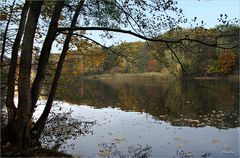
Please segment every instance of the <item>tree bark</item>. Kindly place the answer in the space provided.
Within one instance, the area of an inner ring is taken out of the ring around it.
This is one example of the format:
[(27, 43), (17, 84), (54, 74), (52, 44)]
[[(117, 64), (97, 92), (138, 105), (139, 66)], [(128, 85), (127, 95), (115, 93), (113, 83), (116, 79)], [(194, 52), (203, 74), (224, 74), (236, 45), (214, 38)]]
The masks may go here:
[(8, 29), (12, 16), (13, 12), (13, 9), (15, 4), (15, 0), (14, 0), (10, 10), (9, 18), (8, 19), (5, 30), (3, 36), (2, 50), (1, 57), (1, 67), (3, 65), (3, 61), (5, 50), (6, 41)]
[(43, 3), (43, 1), (32, 1), (30, 7), (27, 20), (26, 27), (27, 32), (25, 32), (23, 39), (22, 45), (22, 49), (20, 63), (19, 79), (18, 84), (19, 101), (17, 110), (16, 115), (14, 119), (11, 124), (8, 124), (8, 130), (11, 134), (11, 138), (10, 143), (16, 147), (20, 149), (29, 146), (31, 142), (30, 136), (31, 110), (31, 91), (30, 86), (31, 66), (32, 54), (34, 35), (35, 35), (38, 19), (41, 11), (41, 7)]
[(25, 26), (27, 16), (27, 12), (28, 14), (30, 4), (29, 1), (26, 1), (23, 7), (21, 15), (21, 18), (18, 31), (12, 48), (11, 58), (9, 71), (8, 74), (8, 78), (7, 83), (8, 89), (7, 93), (6, 104), (8, 111), (8, 121), (12, 119), (16, 111), (16, 108), (14, 104), (14, 98), (15, 82), (16, 76), (15, 78), (16, 72), (17, 62), (18, 56), (18, 52), (20, 44), (23, 34)]
[(33, 112), (40, 94), (42, 83), (43, 80), (46, 72), (46, 68), (48, 63), (50, 53), (53, 41), (54, 41), (56, 36), (58, 25), (58, 23), (62, 9), (64, 6), (65, 1), (58, 1), (55, 6), (55, 8), (52, 17), (47, 34), (47, 35), (44, 41), (42, 49), (40, 55), (40, 57), (38, 65), (37, 73), (32, 85), (32, 92), (31, 90), (32, 98), (32, 107), (31, 111)]
[[(54, 78), (52, 83), (50, 92), (46, 105), (42, 114), (36, 123), (33, 129), (33, 131), (36, 136), (36, 137), (40, 137), (45, 125), (52, 106), (53, 100), (55, 96), (59, 79), (61, 74), (61, 72), (63, 65), (65, 57), (69, 48), (69, 44), (72, 36), (73, 35), (73, 31), (69, 31), (65, 40), (65, 41), (62, 52), (61, 53), (60, 59), (59, 59), (57, 67)], [(76, 23), (77, 23), (77, 19), (82, 8), (84, 3), (84, 0), (81, 0), (78, 5), (77, 7), (71, 23), (71, 27), (75, 27)]]

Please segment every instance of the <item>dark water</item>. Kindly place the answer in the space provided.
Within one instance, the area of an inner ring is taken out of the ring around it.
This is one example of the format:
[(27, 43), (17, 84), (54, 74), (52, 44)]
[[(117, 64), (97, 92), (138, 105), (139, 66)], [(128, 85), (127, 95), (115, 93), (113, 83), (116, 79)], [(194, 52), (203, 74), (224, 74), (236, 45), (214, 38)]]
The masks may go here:
[(93, 133), (81, 136), (75, 140), (71, 139), (67, 140), (67, 144), (74, 144), (71, 148), (64, 145), (61, 149), (69, 153), (84, 157), (161, 157), (239, 157), (239, 82), (235, 81), (219, 80), (210, 80), (200, 81), (164, 79), (166, 80), (131, 78), (133, 79), (116, 78), (84, 80), (74, 79), (64, 81), (59, 88), (57, 100), (62, 100), (75, 105), (72, 106), (75, 117), (84, 117), (90, 120), (96, 120), (96, 125), (92, 126)]

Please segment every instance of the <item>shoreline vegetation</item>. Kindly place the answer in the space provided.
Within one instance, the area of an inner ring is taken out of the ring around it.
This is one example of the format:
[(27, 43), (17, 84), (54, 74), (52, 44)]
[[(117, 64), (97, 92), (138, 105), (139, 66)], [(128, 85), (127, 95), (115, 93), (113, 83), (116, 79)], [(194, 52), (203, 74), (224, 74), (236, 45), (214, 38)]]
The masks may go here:
[(155, 79), (160, 78), (174, 78), (174, 76), (167, 72), (160, 73), (156, 72), (146, 72), (142, 73), (111, 73), (113, 74), (109, 73), (97, 75), (94, 75), (86, 76), (87, 79), (100, 79), (117, 78), (134, 78), (138, 77), (143, 78), (157, 78)]
[[(171, 74), (167, 72), (146, 72), (142, 73), (116, 73), (112, 74), (110, 73), (94, 75), (84, 76), (85, 78), (90, 79), (103, 79), (120, 78), (125, 78), (127, 79), (139, 77), (139, 78), (143, 78), (162, 79), (181, 79), (181, 78), (185, 79), (189, 79), (188, 77), (178, 77)], [(225, 79), (234, 80), (238, 80), (240, 79), (240, 75), (238, 74), (234, 74), (236, 75), (217, 76), (194, 76), (190, 78), (190, 79), (199, 80), (218, 80)]]

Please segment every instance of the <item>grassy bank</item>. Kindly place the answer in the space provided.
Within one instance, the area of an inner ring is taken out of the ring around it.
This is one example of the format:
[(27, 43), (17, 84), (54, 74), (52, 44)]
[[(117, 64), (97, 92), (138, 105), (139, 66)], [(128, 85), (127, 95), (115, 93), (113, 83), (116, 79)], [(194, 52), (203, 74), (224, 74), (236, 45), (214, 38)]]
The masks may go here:
[(193, 79), (200, 80), (219, 80), (223, 79), (232, 80), (239, 80), (240, 79), (240, 75), (228, 75), (226, 76), (203, 76), (193, 77)]
[[(177, 78), (171, 74), (167, 72), (157, 73), (159, 72), (147, 72), (145, 73), (122, 73), (106, 74), (94, 75), (86, 76), (87, 79), (113, 79), (111, 78), (118, 79), (125, 79), (138, 78), (145, 79), (143, 78), (160, 79), (172, 79)], [(223, 79), (232, 80), (238, 80), (240, 79), (240, 75), (227, 75), (225, 76), (199, 76), (193, 77), (190, 79), (199, 80), (219, 80)], [(189, 79), (188, 76), (187, 78)]]
[(174, 76), (169, 73), (165, 72), (161, 73), (153, 72), (149, 72), (145, 73), (123, 73), (107, 74), (95, 75), (87, 76), (88, 79), (103, 79), (120, 78), (138, 78), (136, 77), (143, 78), (166, 78), (166, 79), (170, 78), (174, 78)]

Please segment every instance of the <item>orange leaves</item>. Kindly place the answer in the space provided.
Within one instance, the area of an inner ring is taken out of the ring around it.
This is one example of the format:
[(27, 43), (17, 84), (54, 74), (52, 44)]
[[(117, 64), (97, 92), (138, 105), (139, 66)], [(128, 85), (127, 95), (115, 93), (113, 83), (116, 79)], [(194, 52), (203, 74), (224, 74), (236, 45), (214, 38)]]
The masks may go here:
[(229, 51), (226, 51), (222, 54), (220, 55), (218, 60), (219, 68), (219, 72), (225, 74), (229, 74), (233, 69), (236, 64), (237, 60), (237, 59), (236, 55), (232, 52), (228, 50)]
[(158, 71), (159, 67), (159, 62), (155, 59), (153, 59), (149, 61), (148, 64), (148, 71)]

